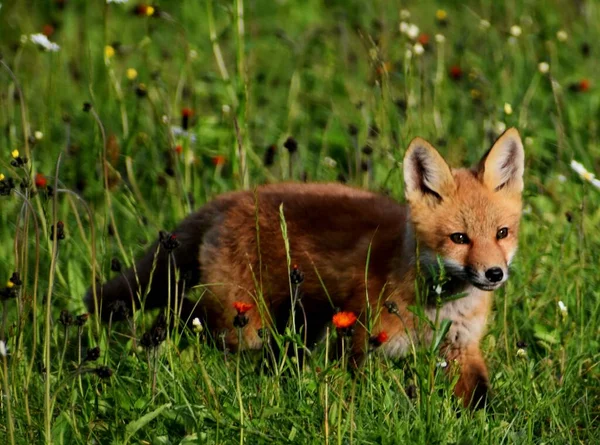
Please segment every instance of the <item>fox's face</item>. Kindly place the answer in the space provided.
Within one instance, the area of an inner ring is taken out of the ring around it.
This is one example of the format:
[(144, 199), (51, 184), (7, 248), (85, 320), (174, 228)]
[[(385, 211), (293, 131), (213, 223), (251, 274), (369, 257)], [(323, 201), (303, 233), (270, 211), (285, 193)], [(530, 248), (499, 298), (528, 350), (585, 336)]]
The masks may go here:
[(522, 210), (521, 196), (523, 188), (524, 152), (518, 132), (514, 129), (508, 129), (495, 143), (474, 169), (451, 169), (437, 151), (427, 142), (419, 138), (412, 141), (407, 151), (404, 162), (405, 188), (416, 238), (419, 242), (422, 261), (434, 266), (440, 256), (447, 274), (487, 291), (496, 289), (507, 280), (509, 266), (517, 248), (519, 222)]

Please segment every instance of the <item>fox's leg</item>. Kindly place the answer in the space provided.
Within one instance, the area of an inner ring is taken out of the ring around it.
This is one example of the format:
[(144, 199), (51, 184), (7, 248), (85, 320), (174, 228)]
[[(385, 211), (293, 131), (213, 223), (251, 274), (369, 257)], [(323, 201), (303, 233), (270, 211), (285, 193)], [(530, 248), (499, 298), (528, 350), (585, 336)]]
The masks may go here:
[(488, 371), (480, 349), (478, 344), (474, 343), (465, 347), (457, 348), (450, 346), (446, 353), (446, 357), (448, 361), (456, 360), (459, 367), (459, 378), (454, 390), (455, 394), (463, 400), (464, 406), (470, 406), (476, 409), (484, 407), (487, 401), (489, 389), (489, 384)]

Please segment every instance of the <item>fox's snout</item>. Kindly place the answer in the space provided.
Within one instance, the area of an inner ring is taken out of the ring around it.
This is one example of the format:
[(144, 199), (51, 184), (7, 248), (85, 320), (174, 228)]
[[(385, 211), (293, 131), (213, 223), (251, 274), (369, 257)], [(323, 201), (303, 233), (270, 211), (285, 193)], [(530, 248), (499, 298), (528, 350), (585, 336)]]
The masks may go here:
[(467, 266), (466, 269), (466, 274), (472, 285), (484, 290), (492, 290), (501, 286), (508, 278), (508, 268), (505, 266), (493, 266), (480, 270)]

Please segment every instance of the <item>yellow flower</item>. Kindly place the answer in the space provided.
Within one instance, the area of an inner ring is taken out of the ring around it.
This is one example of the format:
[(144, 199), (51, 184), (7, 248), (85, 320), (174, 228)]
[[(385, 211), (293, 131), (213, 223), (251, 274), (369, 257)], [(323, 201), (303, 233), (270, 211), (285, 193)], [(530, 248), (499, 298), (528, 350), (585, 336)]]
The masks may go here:
[(137, 70), (133, 68), (129, 68), (126, 72), (126, 75), (129, 80), (134, 80), (138, 75), (138, 74)]
[(19, 151), (15, 149), (11, 153), (12, 157), (15, 158), (19, 157)]
[(108, 59), (112, 58), (115, 54), (115, 50), (111, 45), (107, 45), (104, 50), (105, 54), (105, 57)]
[(512, 107), (510, 103), (505, 103), (504, 106), (504, 113), (507, 115), (511, 115), (513, 111)]
[(155, 10), (152, 6), (147, 6), (146, 11), (146, 15), (148, 16), (152, 16), (154, 14)]
[(7, 288), (12, 288), (14, 287), (14, 283), (13, 282), (9, 280), (8, 282), (7, 280), (7, 285), (6, 283)]
[(1, 173), (0, 174), (0, 181), (3, 181), (5, 179), (5, 175)]
[(435, 14), (436, 18), (438, 21), (442, 21), (446, 20), (447, 16), (447, 12), (446, 11), (442, 9), (438, 9)]

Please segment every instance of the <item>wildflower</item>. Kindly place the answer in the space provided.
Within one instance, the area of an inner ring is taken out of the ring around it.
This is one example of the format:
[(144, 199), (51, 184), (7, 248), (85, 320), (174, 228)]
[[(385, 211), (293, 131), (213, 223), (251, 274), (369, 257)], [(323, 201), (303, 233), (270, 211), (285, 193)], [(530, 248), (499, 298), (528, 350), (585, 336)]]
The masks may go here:
[(4, 340), (0, 340), (0, 356), (6, 357), (7, 355), (7, 349), (6, 344)]
[(177, 238), (177, 234), (173, 234), (163, 231), (159, 231), (159, 240), (163, 248), (169, 252), (173, 251), (179, 247), (181, 243)]
[(504, 113), (507, 115), (511, 115), (513, 111), (512, 107), (510, 103), (506, 102), (504, 105)]
[(477, 101), (481, 99), (482, 95), (481, 91), (477, 89), (471, 89), (470, 92), (472, 99)]
[(87, 321), (89, 317), (89, 315), (88, 313), (84, 313), (79, 315), (75, 318), (74, 324), (79, 327), (80, 327), (84, 326)]
[(44, 136), (42, 132), (38, 130), (39, 131), (35, 131), (34, 134), (35, 139), (39, 141), (39, 140), (43, 139), (43, 135)]
[(460, 66), (456, 65), (452, 65), (449, 69), (449, 74), (452, 79), (456, 80), (460, 80), (463, 76), (463, 72)]
[(441, 44), (445, 42), (445, 36), (442, 34), (436, 34), (435, 37), (436, 42)]
[(267, 149), (264, 156), (264, 163), (266, 167), (273, 165), (277, 147), (275, 144), (271, 144)]
[(101, 351), (99, 347), (95, 347), (87, 350), (86, 356), (84, 360), (85, 361), (96, 361), (100, 356)]
[(440, 296), (442, 293), (443, 289), (441, 285), (439, 284), (438, 283), (433, 289), (436, 294), (436, 295)]
[(411, 14), (407, 9), (402, 9), (400, 12), (400, 17), (402, 20), (406, 20), (410, 18)]
[(512, 25), (510, 29), (510, 34), (514, 37), (518, 37), (522, 34), (522, 30), (520, 26), (516, 25)]
[(203, 330), (203, 326), (199, 318), (197, 317), (193, 319), (192, 323), (194, 332), (199, 333), (201, 333)]
[(571, 91), (578, 92), (586, 92), (590, 89), (591, 85), (590, 81), (587, 79), (582, 79), (582, 80), (576, 83), (570, 85), (569, 88)]
[(442, 360), (437, 363), (437, 366), (443, 369), (447, 368), (448, 364), (446, 360)]
[(374, 150), (373, 149), (370, 145), (365, 145), (361, 150), (361, 152), (367, 156), (371, 156)]
[(564, 301), (559, 301), (558, 304), (559, 309), (562, 317), (565, 318), (568, 314), (568, 310), (567, 306), (562, 302)]
[(116, 272), (121, 272), (122, 268), (121, 262), (117, 257), (111, 259), (111, 268), (110, 266), (111, 271)]
[(104, 49), (104, 54), (106, 59), (110, 59), (115, 55), (115, 51), (114, 47), (110, 45), (106, 45)]
[(530, 147), (533, 146), (534, 141), (532, 137), (528, 136), (527, 138), (526, 136), (524, 142), (526, 146)]
[(525, 349), (521, 348), (519, 348), (516, 354), (518, 358), (526, 358), (527, 356), (527, 351)]
[(411, 40), (415, 40), (418, 37), (419, 33), (419, 28), (417, 25), (413, 24), (409, 24), (407, 29), (406, 34)]
[(413, 50), (416, 55), (419, 56), (423, 54), (425, 50), (423, 45), (422, 44), (417, 42), (413, 47)]
[(564, 30), (559, 30), (556, 35), (558, 41), (563, 42), (567, 41), (568, 37), (568, 35), (566, 31)]
[(500, 121), (498, 121), (495, 126), (495, 129), (498, 134), (499, 134), (503, 133), (506, 129), (506, 125), (504, 122)]
[(59, 321), (65, 328), (73, 324), (73, 316), (66, 310), (62, 310), (59, 317)]
[(136, 77), (137, 79), (138, 74), (137, 70), (134, 68), (128, 68), (126, 72), (126, 77), (130, 80), (134, 80)]
[(56, 52), (60, 50), (60, 46), (55, 43), (50, 41), (47, 36), (42, 33), (36, 33), (38, 34), (33, 34), (29, 36), (29, 40), (49, 52)]
[(21, 157), (19, 152), (20, 151), (16, 149), (11, 152), (12, 159), (11, 164), (14, 167), (21, 167), (28, 163), (28, 159), (25, 157)]
[(580, 175), (582, 179), (591, 183), (596, 187), (600, 189), (600, 180), (595, 178), (595, 174), (590, 172), (580, 163), (574, 160), (572, 160), (570, 165), (573, 170)]
[(337, 329), (346, 329), (352, 327), (356, 323), (357, 319), (356, 315), (352, 312), (339, 312), (334, 315), (332, 320), (334, 325)]
[(107, 379), (111, 377), (113, 373), (113, 372), (109, 367), (105, 366), (100, 366), (96, 368), (95, 367), (94, 372), (99, 378), (103, 379)]
[(541, 74), (545, 74), (549, 72), (550, 67), (548, 63), (546, 62), (540, 62), (538, 65), (538, 70)]
[(6, 196), (10, 195), (11, 191), (15, 188), (15, 184), (13, 178), (10, 178), (6, 179), (3, 174), (0, 174), (0, 196)]
[(183, 152), (183, 148), (182, 145), (177, 145), (174, 149), (175, 152), (179, 155)]
[(491, 25), (489, 21), (484, 19), (481, 19), (479, 23), (479, 25), (480, 29), (485, 30), (489, 29)]
[(152, 6), (147, 6), (146, 9), (146, 15), (150, 17), (151, 16), (155, 13), (155, 8)]
[(297, 285), (301, 284), (304, 280), (304, 275), (302, 271), (299, 268), (297, 264), (294, 264), (291, 272), (290, 273), (290, 280), (293, 285)]
[(333, 169), (334, 168), (337, 166), (337, 162), (332, 158), (328, 156), (325, 156), (322, 161), (324, 165), (325, 165), (328, 167)]
[(249, 310), (253, 308), (253, 305), (248, 303), (237, 301), (233, 303), (233, 305), (239, 315), (242, 315), (249, 311)]
[(50, 37), (54, 34), (55, 30), (54, 26), (51, 25), (51, 24), (47, 24), (43, 26), (42, 30), (42, 34), (46, 36), (46, 37)]
[(19, 157), (19, 151), (16, 149), (11, 152), (11, 157), (12, 155), (13, 159), (15, 159)]
[(527, 343), (525, 341), (521, 340), (518, 340), (516, 344), (517, 348), (521, 348), (523, 349), (527, 348)]
[(190, 108), (185, 108), (181, 109), (182, 122), (181, 128), (182, 126), (183, 130), (188, 130), (190, 117), (193, 115), (193, 110)]
[(388, 334), (384, 331), (380, 331), (377, 335), (370, 338), (369, 341), (372, 347), (378, 347), (382, 345), (383, 343), (387, 342), (389, 338)]
[(442, 9), (438, 9), (436, 12), (435, 16), (437, 21), (439, 25), (443, 26), (447, 25), (447, 13), (446, 11)]
[(35, 184), (36, 188), (46, 188), (48, 182), (46, 177), (41, 173), (37, 173), (35, 176)]
[(226, 159), (225, 156), (221, 155), (215, 155), (217, 156), (213, 156), (212, 161), (213, 165), (218, 167), (222, 166), (226, 163)]
[(229, 105), (225, 104), (222, 106), (222, 110), (223, 114), (228, 115), (230, 113), (231, 109), (231, 107)]
[(408, 29), (409, 24), (407, 22), (403, 21), (399, 24), (399, 31), (405, 35)]
[[(64, 223), (61, 221), (56, 222), (56, 226), (57, 240), (61, 240), (65, 239), (64, 227)], [(51, 228), (50, 239), (54, 241), (54, 235), (55, 225), (52, 225)]]
[(424, 47), (428, 45), (430, 40), (430, 36), (429, 35), (425, 33), (421, 33), (418, 37), (417, 41)]
[(560, 174), (556, 176), (558, 177), (557, 178), (559, 182), (564, 183), (568, 180), (567, 179), (565, 175)]
[(298, 144), (296, 140), (292, 137), (291, 136), (286, 139), (286, 140), (283, 145), (287, 149), (290, 154), (290, 155), (295, 153), (296, 152), (298, 148)]
[(4, 181), (5, 177), (5, 175), (1, 173), (0, 174), (0, 181)]
[(135, 88), (135, 93), (139, 98), (143, 98), (147, 96), (147, 88), (145, 84), (143, 83), (138, 83)]

